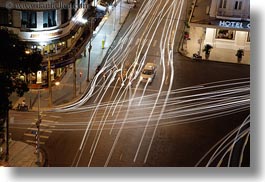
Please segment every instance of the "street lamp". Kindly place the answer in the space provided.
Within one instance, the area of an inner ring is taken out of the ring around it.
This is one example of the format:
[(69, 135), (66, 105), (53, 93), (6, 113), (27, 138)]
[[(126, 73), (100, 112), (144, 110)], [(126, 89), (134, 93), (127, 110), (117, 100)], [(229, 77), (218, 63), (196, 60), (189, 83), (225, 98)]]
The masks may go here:
[(51, 63), (49, 53), (50, 55), (50, 45), (48, 45), (48, 83), (49, 93), (48, 106), (51, 107), (52, 107), (52, 90), (51, 75)]
[(52, 92), (51, 88), (52, 90), (51, 85), (52, 87), (51, 82), (51, 68), (50, 55), (49, 57), (50, 51), (50, 45), (48, 45), (44, 42), (40, 43), (40, 46), (42, 46), (43, 52), (43, 56), (45, 53), (44, 47), (47, 45), (47, 49), (48, 47), (47, 51), (48, 61), (47, 59), (48, 63), (47, 70), (48, 86), (49, 91), (48, 94), (48, 107), (51, 107), (52, 105)]
[(39, 71), (37, 73), (37, 82), (35, 83), (39, 84), (38, 89), (38, 118), (36, 122), (37, 131), (36, 136), (36, 149), (37, 159), (36, 163), (40, 168), (40, 128), (41, 120), (40, 103), (40, 87), (42, 83), (42, 73), (43, 72)]
[(54, 83), (56, 84), (54, 85), (59, 86), (60, 84), (60, 82), (58, 81)]
[(115, 11), (113, 21), (113, 31), (117, 30), (115, 29), (116, 27), (116, 20), (117, 14), (116, 16), (117, 12), (117, 0), (114, 0), (113, 5), (115, 9)]
[(121, 20), (121, 16), (122, 12), (121, 14), (122, 9), (122, 5), (121, 4), (122, 4), (122, 0), (120, 1), (120, 14), (119, 23), (122, 24)]
[(82, 81), (81, 77), (82, 79), (82, 72), (80, 72), (79, 75), (80, 79), (80, 83), (79, 94), (83, 93), (81, 91)]
[(89, 55), (88, 56), (88, 61), (87, 76), (87, 82), (91, 81), (90, 80), (89, 78), (90, 70), (90, 64), (91, 54), (92, 44), (91, 46), (92, 42), (93, 30), (94, 22), (93, 24), (94, 18), (95, 17), (91, 17), (90, 20), (90, 37), (88, 51)]

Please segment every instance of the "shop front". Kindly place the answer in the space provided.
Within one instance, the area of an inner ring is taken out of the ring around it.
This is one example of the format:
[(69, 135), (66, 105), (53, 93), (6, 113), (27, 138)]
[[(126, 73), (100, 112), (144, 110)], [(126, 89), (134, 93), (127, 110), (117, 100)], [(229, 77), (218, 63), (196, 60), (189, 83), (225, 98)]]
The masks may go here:
[(221, 20), (213, 22), (211, 22), (211, 26), (208, 27), (206, 29), (204, 44), (208, 44), (212, 45), (216, 48), (221, 48), (234, 50), (243, 49), (247, 51), (251, 50), (250, 49), (250, 23), (248, 22), (234, 21)]

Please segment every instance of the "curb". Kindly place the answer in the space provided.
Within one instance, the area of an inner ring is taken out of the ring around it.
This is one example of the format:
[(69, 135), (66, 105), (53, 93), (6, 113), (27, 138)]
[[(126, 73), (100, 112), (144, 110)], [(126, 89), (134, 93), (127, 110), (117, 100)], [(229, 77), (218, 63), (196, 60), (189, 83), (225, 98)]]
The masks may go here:
[(229, 62), (214, 60), (208, 59), (210, 60), (202, 59), (198, 60), (197, 58), (197, 60), (192, 58), (193, 57), (190, 57), (183, 53), (182, 51), (178, 50), (178, 53), (183, 56), (189, 59), (191, 60), (189, 61), (202, 62), (210, 62), (221, 63), (230, 64), (237, 65), (246, 66), (250, 66), (250, 64), (241, 63), (235, 62)]

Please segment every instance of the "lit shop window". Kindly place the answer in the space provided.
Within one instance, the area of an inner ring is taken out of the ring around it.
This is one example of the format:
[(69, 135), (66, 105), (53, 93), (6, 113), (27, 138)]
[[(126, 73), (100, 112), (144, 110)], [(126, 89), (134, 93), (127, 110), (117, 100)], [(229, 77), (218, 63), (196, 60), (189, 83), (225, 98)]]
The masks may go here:
[(217, 29), (216, 38), (219, 39), (223, 39), (234, 40), (235, 38), (235, 32), (237, 32), (233, 30), (221, 29)]

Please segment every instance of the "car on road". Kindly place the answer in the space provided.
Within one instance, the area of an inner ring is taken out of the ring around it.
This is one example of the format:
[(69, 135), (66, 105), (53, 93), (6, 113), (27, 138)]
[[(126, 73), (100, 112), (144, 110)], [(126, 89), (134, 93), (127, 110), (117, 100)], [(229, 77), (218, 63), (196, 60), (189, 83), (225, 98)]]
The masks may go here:
[(141, 73), (140, 80), (141, 78), (141, 82), (147, 82), (152, 83), (154, 78), (156, 74), (157, 68), (156, 64), (152, 63), (147, 63), (144, 67)]

